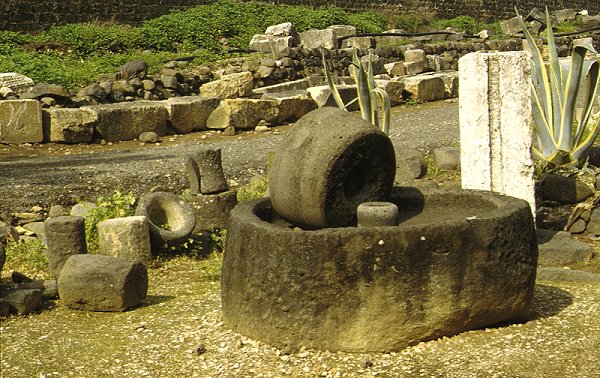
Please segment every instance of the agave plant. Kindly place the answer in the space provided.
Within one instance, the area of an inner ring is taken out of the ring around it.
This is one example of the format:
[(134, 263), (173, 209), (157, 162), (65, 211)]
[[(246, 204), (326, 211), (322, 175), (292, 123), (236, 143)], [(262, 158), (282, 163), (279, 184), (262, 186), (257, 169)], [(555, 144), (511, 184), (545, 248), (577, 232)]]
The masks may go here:
[(383, 89), (378, 87), (374, 79), (371, 57), (369, 53), (368, 63), (366, 69), (355, 50), (353, 56), (353, 61), (349, 68), (356, 82), (357, 88), (357, 97), (345, 105), (340, 95), (331, 73), (328, 68), (324, 52), (322, 54), (324, 69), (328, 84), (335, 102), (341, 109), (346, 110), (349, 105), (358, 100), (362, 118), (369, 122), (388, 135), (391, 118), (390, 114), (391, 108), (389, 97), (387, 93)]
[[(598, 85), (599, 79), (600, 62), (596, 60), (585, 60), (587, 52), (596, 53), (590, 41), (584, 40), (575, 46), (570, 63), (559, 60), (552, 30), (550, 17), (546, 8), (547, 26), (547, 38), (549, 57), (548, 65), (544, 60), (541, 52), (524, 23), (521, 16), (517, 12), (524, 34), (531, 48), (532, 58), (532, 98), (533, 118), (538, 139), (538, 145), (533, 152), (551, 165), (570, 167), (579, 166), (585, 154), (594, 143), (600, 131), (600, 120), (592, 116), (592, 108)], [(587, 80), (587, 90), (583, 103), (583, 112), (577, 121), (576, 117), (576, 102), (579, 93), (585, 85)]]

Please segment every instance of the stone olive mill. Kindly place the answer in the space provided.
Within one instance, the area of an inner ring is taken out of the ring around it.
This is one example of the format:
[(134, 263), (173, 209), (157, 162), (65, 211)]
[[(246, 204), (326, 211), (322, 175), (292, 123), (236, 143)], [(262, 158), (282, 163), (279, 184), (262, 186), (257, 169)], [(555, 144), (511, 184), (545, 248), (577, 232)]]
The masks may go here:
[(270, 198), (237, 205), (231, 212), (222, 273), (222, 305), (224, 321), (236, 331), (279, 347), (293, 345), (337, 351), (378, 352), (396, 351), (415, 343), (501, 322), (526, 320), (532, 303), (537, 259), (537, 246), (532, 213), (526, 201), (485, 191), (422, 191), (408, 187), (392, 187), (395, 171), (394, 149), (389, 139), (368, 122), (341, 110), (323, 107), (303, 117), (285, 138), (275, 155), (269, 175)]

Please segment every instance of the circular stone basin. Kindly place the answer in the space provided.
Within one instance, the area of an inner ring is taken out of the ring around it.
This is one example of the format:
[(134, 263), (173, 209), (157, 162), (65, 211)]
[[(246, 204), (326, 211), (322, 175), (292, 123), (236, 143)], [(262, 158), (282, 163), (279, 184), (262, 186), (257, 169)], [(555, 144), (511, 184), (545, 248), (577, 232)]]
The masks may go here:
[(525, 201), (484, 191), (430, 191), (423, 193), (413, 188), (394, 188), (390, 201), (399, 206), (400, 226), (327, 228), (316, 230), (302, 230), (282, 220), (274, 213), (269, 199), (239, 204), (231, 211), (222, 272), (222, 306), (225, 323), (235, 331), (279, 347), (308, 347), (334, 351), (381, 352), (397, 351), (412, 344), (500, 322), (524, 320), (528, 318), (532, 300), (537, 258), (537, 246), (533, 221), (529, 206)]

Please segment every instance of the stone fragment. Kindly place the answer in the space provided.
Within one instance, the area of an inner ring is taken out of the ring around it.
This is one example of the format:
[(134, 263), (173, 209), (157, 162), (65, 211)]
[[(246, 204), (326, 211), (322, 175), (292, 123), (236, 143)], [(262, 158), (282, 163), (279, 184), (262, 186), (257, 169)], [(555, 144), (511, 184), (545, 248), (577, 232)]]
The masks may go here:
[(6, 302), (0, 296), (0, 318), (8, 317), (10, 313), (10, 305)]
[(300, 90), (296, 91), (289, 91), (273, 93), (266, 93), (260, 98), (267, 100), (275, 100), (279, 109), (277, 118), (275, 122), (277, 124), (281, 124), (285, 122), (294, 122), (309, 112), (317, 108), (317, 105), (306, 90)]
[(186, 133), (199, 130), (207, 130), (206, 122), (211, 113), (216, 109), (219, 104), (219, 99), (215, 97), (190, 96), (184, 97), (174, 97), (167, 100), (165, 104), (169, 114), (169, 125), (175, 130), (180, 133)]
[(440, 169), (443, 170), (457, 171), (460, 170), (460, 156), (461, 152), (459, 147), (442, 147), (434, 149), (433, 154), (436, 166)]
[(295, 39), (291, 36), (284, 36), (280, 37), (267, 34), (255, 34), (249, 44), (249, 50), (271, 54), (273, 57), (278, 58), (288, 56), (290, 49), (295, 46)]
[(418, 75), (420, 76), (405, 77), (401, 79), (405, 86), (405, 90), (411, 94), (413, 99), (422, 102), (434, 101), (444, 99), (445, 95), (445, 85), (443, 80), (439, 77), (432, 77), (429, 75)]
[(24, 227), (27, 230), (34, 233), (34, 235), (44, 243), (44, 245), (46, 244), (45, 231), (45, 224), (44, 222), (36, 221), (37, 222), (33, 222), (25, 224)]
[(539, 252), (538, 264), (542, 266), (559, 266), (570, 265), (575, 263), (586, 262), (594, 257), (594, 252), (592, 246), (584, 242), (573, 239), (568, 232), (560, 231), (559, 232), (542, 229), (538, 229), (537, 232)]
[(97, 205), (91, 202), (85, 202), (85, 201), (77, 204), (72, 207), (68, 215), (81, 217), (85, 218), (88, 217), (89, 213), (97, 208)]
[(91, 311), (124, 311), (139, 304), (146, 296), (148, 287), (148, 281), (147, 270), (143, 264), (123, 258), (117, 257), (90, 254), (72, 256), (66, 263), (58, 279), (58, 289), (61, 300), (67, 307), (80, 310)]
[(500, 25), (503, 33), (508, 36), (514, 36), (522, 33), (522, 28), (518, 17), (513, 17), (513, 18), (503, 21), (501, 21)]
[(96, 114), (88, 109), (54, 108), (50, 109), (44, 109), (42, 112), (44, 132), (47, 136), (45, 140), (56, 143), (78, 143), (89, 142), (93, 140), (94, 125), (96, 121)]
[(591, 28), (600, 27), (600, 14), (598, 15), (593, 16), (587, 15), (582, 15), (581, 18), (582, 24), (582, 28), (585, 29)]
[(573, 204), (581, 202), (585, 200), (593, 194), (592, 189), (584, 183), (579, 180), (575, 177), (567, 177), (555, 174), (544, 174), (541, 179), (541, 193), (543, 199), (557, 202), (561, 204)]
[(204, 84), (200, 88), (200, 94), (205, 97), (216, 97), (222, 100), (225, 99), (243, 97), (250, 95), (253, 87), (253, 75), (249, 72), (244, 72), (240, 73), (234, 73), (222, 76), (220, 79)]
[(56, 205), (52, 205), (48, 211), (48, 212), (47, 218), (51, 218), (59, 216), (69, 215), (69, 211), (65, 206), (58, 204)]
[(159, 139), (159, 135), (155, 132), (150, 131), (148, 132), (142, 132), (139, 136), (138, 138), (141, 142), (146, 143), (156, 143)]
[(54, 98), (57, 102), (62, 103), (66, 103), (70, 102), (70, 95), (67, 89), (62, 86), (54, 84), (42, 83), (38, 83), (33, 86), (29, 91), (22, 94), (20, 98), (33, 99), (40, 99), (44, 97), (50, 97)]
[(600, 206), (596, 206), (592, 211), (590, 217), (590, 219), (587, 225), (587, 232), (590, 234), (596, 235), (600, 235)]
[(6, 260), (6, 252), (5, 245), (4, 243), (0, 241), (0, 273), (1, 273)]
[(426, 60), (426, 53), (424, 50), (420, 49), (409, 49), (404, 52), (404, 55), (405, 63), (420, 62), (425, 62)]
[(73, 216), (59, 216), (61, 217), (50, 218), (45, 221), (45, 229), (49, 270), (54, 277), (58, 277), (64, 265), (70, 257), (74, 255), (87, 253), (87, 248), (85, 235), (84, 218)]
[(228, 187), (222, 168), (221, 152), (221, 148), (201, 148), (195, 155), (193, 159), (197, 165), (200, 176), (199, 179), (199, 193), (191, 193), (194, 194), (213, 194), (225, 191), (229, 188)]
[(397, 226), (399, 223), (399, 212), (398, 207), (396, 204), (388, 202), (364, 202), (357, 206), (357, 227), (370, 227), (393, 226)]
[(404, 65), (404, 62), (391, 62), (393, 63), (388, 63), (384, 65), (384, 67), (387, 73), (392, 77), (400, 77), (405, 75), (406, 73)]
[(119, 71), (117, 75), (117, 79), (129, 80), (134, 78), (145, 79), (147, 75), (148, 69), (148, 64), (141, 60), (133, 60), (119, 67)]
[(275, 36), (293, 36), (297, 33), (291, 22), (285, 22), (280, 24), (272, 25), (266, 28), (265, 34), (267, 34)]
[(40, 103), (35, 100), (5, 100), (0, 102), (0, 143), (22, 144), (25, 143), (39, 143), (43, 141), (42, 111)]
[(112, 256), (121, 257), (147, 264), (152, 261), (152, 255), (148, 222), (146, 216), (131, 216), (129, 217), (115, 218), (102, 221), (98, 223), (98, 247), (102, 254)]
[(0, 73), (0, 87), (9, 88), (14, 94), (19, 95), (31, 89), (34, 85), (34, 81), (30, 78), (21, 74), (14, 72), (9, 72), (5, 73)]
[(41, 105), (44, 108), (52, 107), (52, 106), (56, 105), (56, 101), (54, 98), (50, 97), (43, 97), (39, 100)]
[(423, 177), (427, 171), (427, 163), (422, 152), (414, 150), (404, 150), (400, 151), (396, 151), (396, 166), (395, 183), (399, 184)]
[(554, 17), (556, 18), (556, 22), (560, 24), (566, 21), (571, 21), (575, 19), (577, 15), (576, 11), (572, 9), (560, 9), (553, 12)]
[(373, 37), (349, 37), (351, 38), (344, 39), (341, 44), (341, 48), (348, 48), (365, 49), (369, 49), (375, 47), (375, 41)]
[(224, 129), (232, 125), (237, 129), (253, 129), (262, 121), (270, 124), (276, 122), (279, 114), (279, 110), (277, 105), (277, 101), (272, 100), (252, 99), (226, 99), (211, 113), (207, 121), (207, 127), (210, 129)]
[(106, 97), (109, 91), (106, 90), (105, 87), (97, 83), (94, 83), (90, 85), (79, 90), (76, 97), (85, 97), (93, 99), (99, 102), (106, 102)]
[[(307, 91), (318, 107), (328, 106), (329, 107), (338, 107), (331, 93), (331, 89), (326, 85), (322, 85), (320, 86), (311, 87), (307, 89)], [(344, 104), (348, 104), (357, 98), (357, 90), (355, 85), (351, 85), (339, 84), (337, 88)], [(347, 106), (347, 110), (352, 111), (358, 110), (359, 106), (357, 101), (354, 101), (353, 103)]]
[(11, 290), (7, 290), (2, 293), (3, 301), (9, 304), (11, 313), (12, 311), (19, 315), (26, 315), (36, 310), (41, 303), (42, 297), (42, 292), (37, 289), (15, 289)]
[(330, 50), (336, 49), (338, 46), (337, 41), (337, 37), (334, 29), (310, 29), (300, 33), (300, 46), (306, 49), (315, 49), (324, 48)]
[(194, 210), (196, 221), (195, 232), (202, 230), (209, 230), (213, 228), (225, 228), (227, 224), (229, 213), (237, 203), (237, 194), (235, 190), (228, 190), (223, 192), (215, 194), (205, 194), (189, 195), (186, 199)]
[(168, 111), (162, 104), (153, 102), (145, 102), (140, 101), (132, 103), (123, 103), (107, 105), (100, 105), (83, 107), (96, 114), (95, 129), (104, 140), (111, 142), (137, 139), (142, 132), (151, 131), (155, 132), (160, 136), (165, 135), (168, 116)]
[(391, 106), (394, 106), (405, 101), (405, 82), (398, 80), (375, 80), (378, 87), (382, 89), (387, 93), (390, 100)]

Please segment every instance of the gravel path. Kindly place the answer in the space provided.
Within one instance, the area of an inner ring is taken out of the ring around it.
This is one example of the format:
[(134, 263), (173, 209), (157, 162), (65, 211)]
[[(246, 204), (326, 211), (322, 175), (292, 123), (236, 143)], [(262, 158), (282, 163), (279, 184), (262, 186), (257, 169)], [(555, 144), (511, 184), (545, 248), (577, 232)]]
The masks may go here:
[[(100, 195), (110, 195), (115, 188), (121, 188), (138, 196), (158, 186), (168, 191), (180, 192), (188, 185), (184, 170), (185, 159), (198, 148), (208, 143), (221, 148), (225, 173), (234, 185), (244, 183), (255, 174), (264, 172), (267, 152), (276, 148), (282, 136), (291, 126), (274, 127), (272, 132), (261, 134), (245, 133), (235, 137), (221, 137), (218, 133), (206, 132), (167, 137), (158, 145), (141, 145), (135, 141), (122, 142), (110, 146), (94, 145), (75, 146), (51, 144), (28, 146), (0, 146), (0, 212), (26, 211), (36, 204), (46, 208), (53, 204), (73, 204), (81, 200), (94, 200)], [(458, 104), (454, 101), (394, 108), (390, 137), (398, 149), (419, 149), (425, 151), (444, 145), (458, 145)]]

